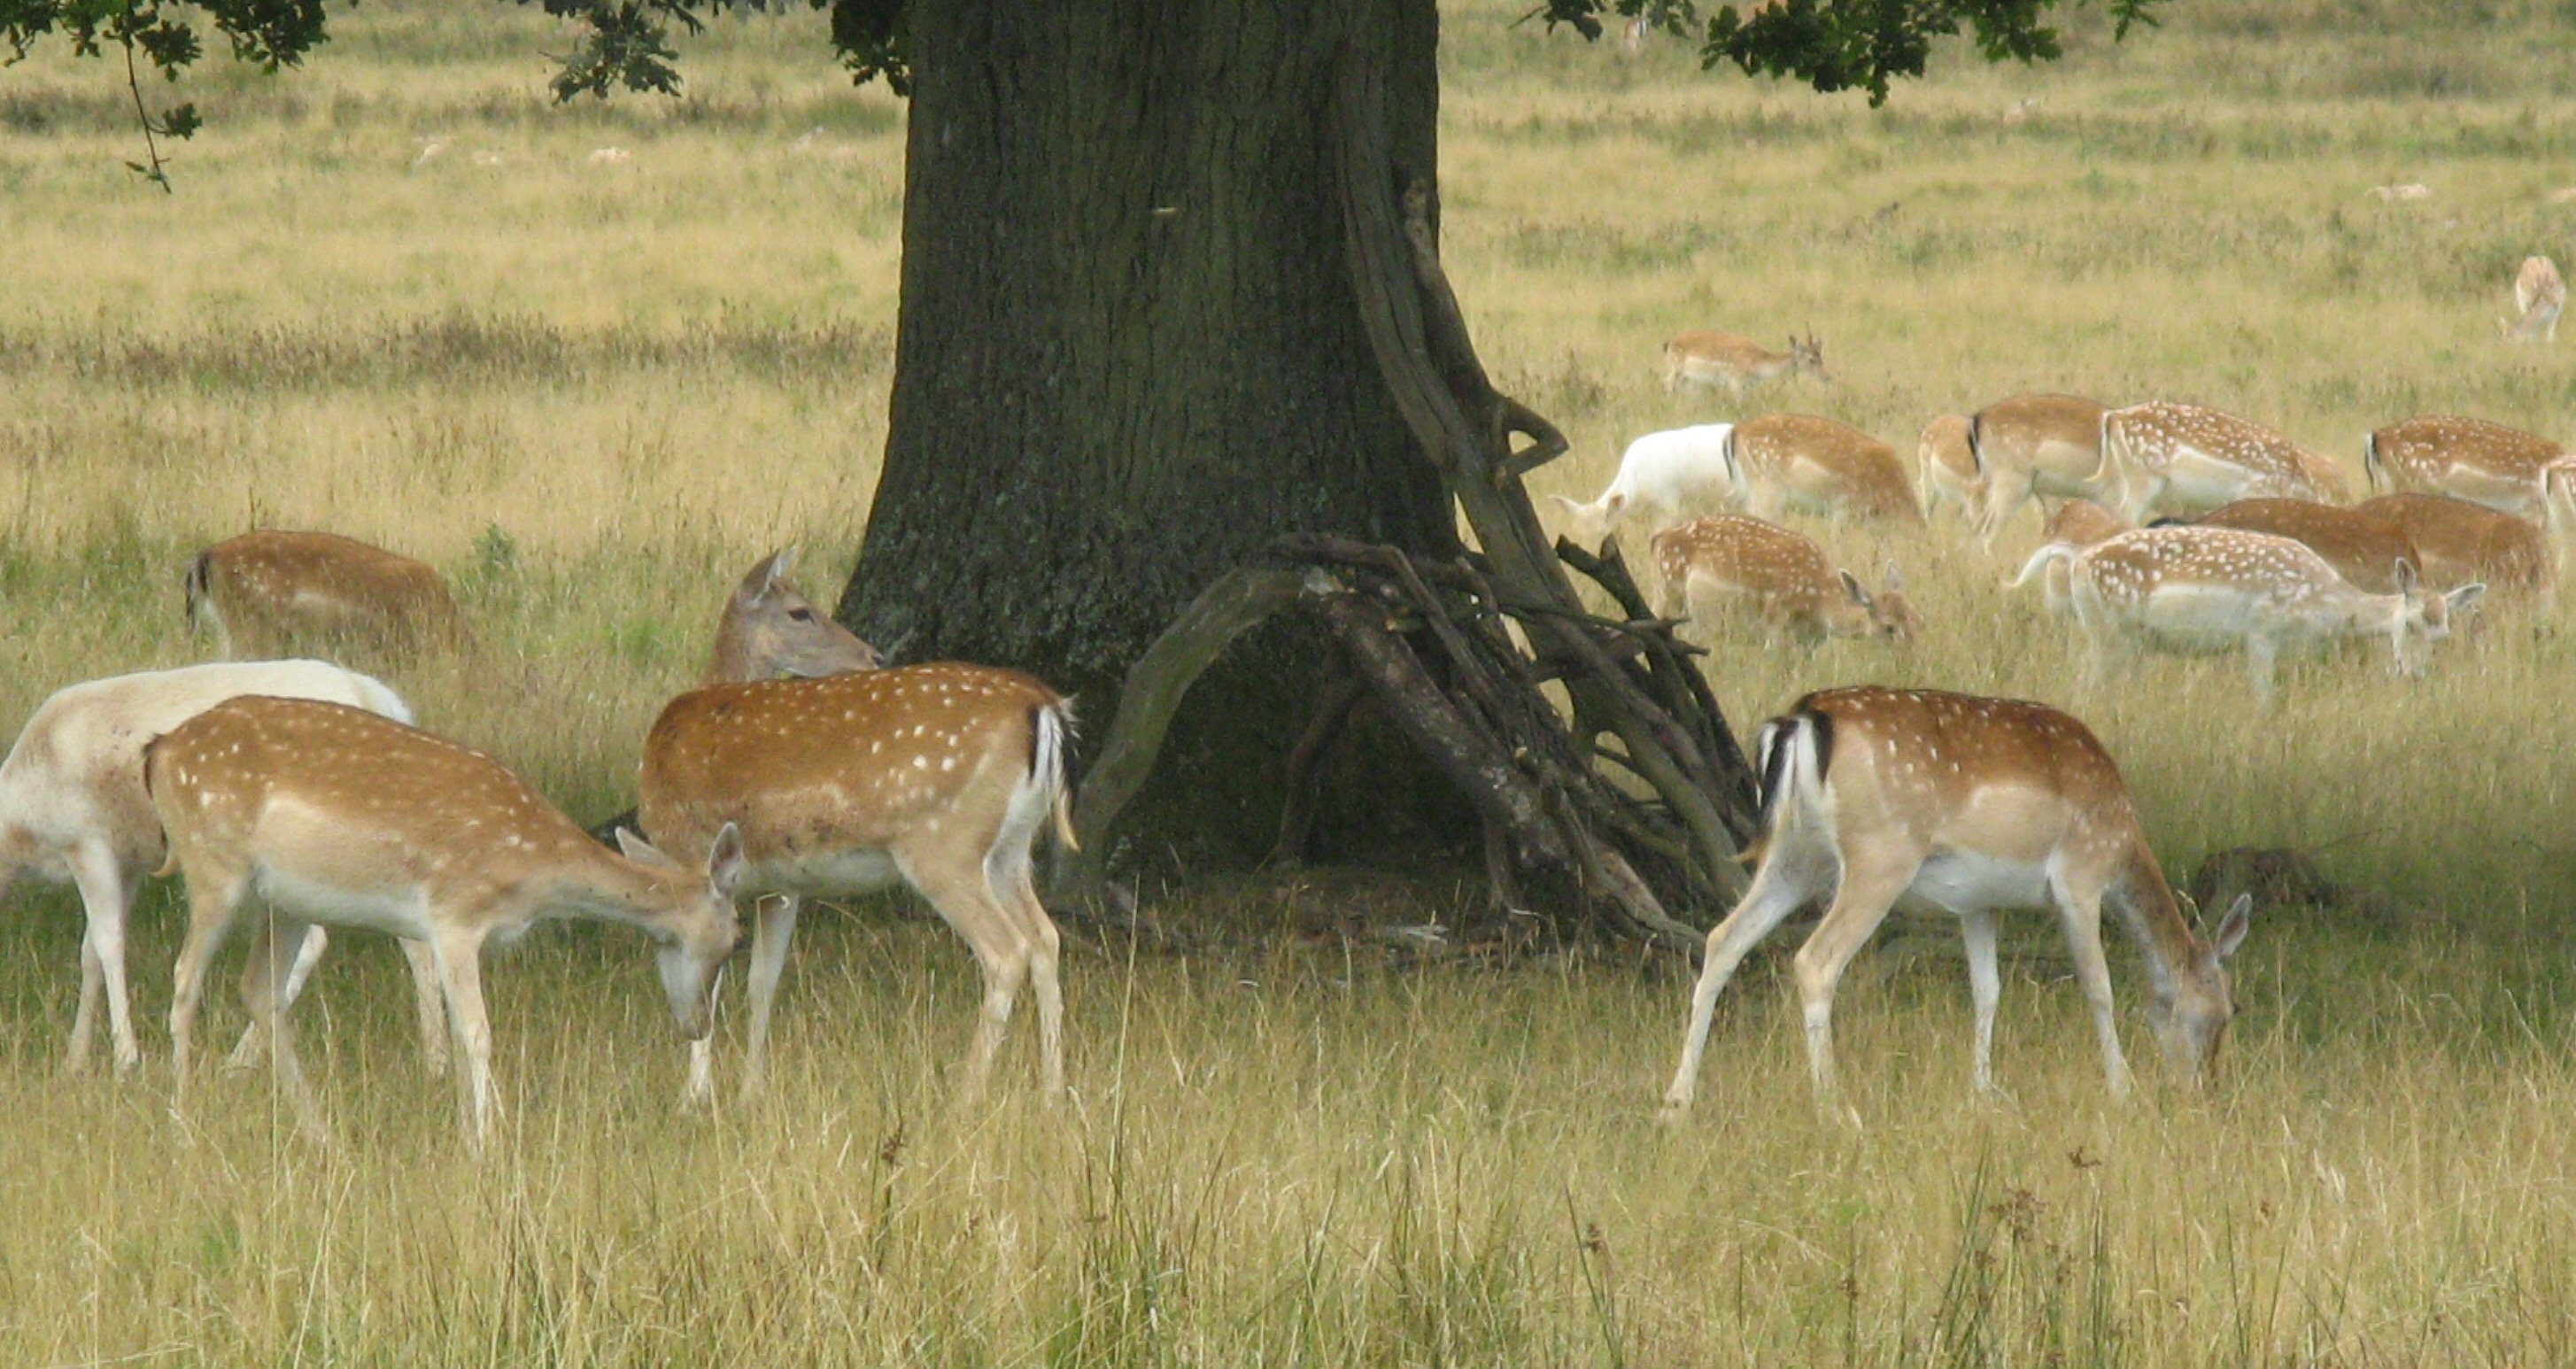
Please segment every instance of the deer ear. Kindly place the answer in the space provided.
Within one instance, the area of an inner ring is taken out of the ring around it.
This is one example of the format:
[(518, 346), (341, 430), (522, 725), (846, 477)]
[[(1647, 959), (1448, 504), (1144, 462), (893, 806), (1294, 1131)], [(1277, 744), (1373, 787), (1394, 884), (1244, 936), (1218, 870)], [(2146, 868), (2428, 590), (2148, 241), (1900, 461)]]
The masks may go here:
[(708, 863), (710, 881), (715, 891), (724, 898), (732, 899), (748, 868), (744, 839), (737, 824), (728, 821), (717, 835), (711, 847)]
[(1883, 578), (1885, 587), (1888, 592), (1901, 593), (1905, 592), (1904, 579), (1901, 569), (1897, 562), (1892, 559), (1887, 562)]
[(2473, 611), (2485, 595), (2487, 587), (2482, 581), (2452, 590), (2444, 596), (2449, 612), (2456, 614)]
[(1613, 492), (1605, 497), (1603, 505), (1605, 513), (1616, 516), (1622, 510), (1627, 502), (1627, 495), (1622, 492)]
[(678, 868), (674, 862), (646, 839), (627, 828), (621, 826), (615, 829), (614, 835), (620, 851), (629, 859), (639, 863), (663, 869)]
[(1856, 603), (1865, 608), (1872, 606), (1872, 598), (1857, 578), (1847, 569), (1839, 572), (1839, 578), (1850, 598)]
[(2417, 568), (2411, 560), (2401, 557), (2394, 562), (2393, 578), (2396, 589), (2401, 595), (2414, 596), (2420, 590), (2420, 580)]
[(800, 551), (799, 545), (791, 544), (774, 554), (767, 564), (763, 588), (765, 592), (776, 589), (790, 574)]
[(2240, 893), (2221, 921), (2213, 938), (2213, 958), (2222, 962), (2231, 957), (2242, 945), (2250, 929), (2251, 899), (2250, 893)]

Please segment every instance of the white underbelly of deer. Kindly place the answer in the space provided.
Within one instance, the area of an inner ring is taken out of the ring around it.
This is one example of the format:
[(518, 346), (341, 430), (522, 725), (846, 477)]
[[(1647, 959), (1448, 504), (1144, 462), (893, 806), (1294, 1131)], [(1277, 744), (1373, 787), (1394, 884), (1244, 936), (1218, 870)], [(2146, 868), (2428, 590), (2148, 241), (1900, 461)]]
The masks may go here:
[(861, 894), (901, 885), (904, 876), (891, 855), (881, 850), (843, 852), (791, 862), (755, 863), (746, 884), (753, 887), (802, 896), (827, 896), (837, 894)]
[(1900, 906), (1954, 914), (2000, 908), (2042, 908), (2050, 904), (2045, 869), (2039, 864), (2015, 860), (2001, 860), (1976, 852), (1941, 849), (1926, 859), (1900, 901)]
[(426, 903), (417, 890), (398, 896), (387, 896), (370, 889), (342, 887), (264, 866), (256, 871), (255, 889), (280, 912), (299, 919), (325, 920), (332, 926), (361, 928), (415, 941), (428, 941), (433, 930)]
[(2169, 583), (2154, 590), (2132, 611), (2136, 624), (2154, 634), (2162, 645), (2201, 651), (2220, 651), (2240, 647), (2248, 632), (2259, 627), (2288, 627), (2288, 623), (2272, 621), (2281, 615), (2250, 608), (2243, 591), (2229, 587)]
[(2167, 470), (2168, 494), (2163, 502), (2171, 506), (2218, 508), (2254, 493), (2256, 482), (2241, 465), (2223, 460), (2191, 448), (2182, 448), (2176, 452)]
[(2537, 517), (2530, 481), (2502, 476), (2455, 464), (2445, 473), (2441, 489), (2453, 496), (2503, 512), (2525, 517)]

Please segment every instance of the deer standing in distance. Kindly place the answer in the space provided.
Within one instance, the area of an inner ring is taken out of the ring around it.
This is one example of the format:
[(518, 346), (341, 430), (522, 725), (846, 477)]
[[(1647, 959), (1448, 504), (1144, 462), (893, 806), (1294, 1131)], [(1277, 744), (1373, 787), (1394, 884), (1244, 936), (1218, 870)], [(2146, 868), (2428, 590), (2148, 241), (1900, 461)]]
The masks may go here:
[(2421, 568), (2422, 555), (2401, 525), (2363, 507), (2346, 507), (2293, 499), (2253, 499), (2237, 501), (2194, 519), (2165, 520), (2156, 525), (2238, 529), (2288, 538), (2316, 552), (2344, 579), (2365, 592), (2383, 595), (2397, 592), (2396, 567), (2401, 563)]
[(2495, 509), (2556, 530), (2572, 526), (2567, 515), (2576, 496), (2576, 462), (2562, 445), (2539, 436), (2483, 420), (2444, 415), (2424, 415), (2376, 429), (2365, 441), (2365, 468), (2374, 492), (2417, 492), (2446, 495)]
[(2130, 1087), (2101, 934), (2101, 911), (2108, 905), (2145, 954), (2153, 1031), (2171, 1066), (2195, 1083), (2213, 1067), (2236, 1004), (2225, 962), (2240, 947), (2250, 922), (2250, 897), (2239, 896), (2207, 941), (2195, 933), (2150, 849), (2117, 766), (2079, 720), (2038, 703), (1866, 686), (1810, 693), (1756, 737), (1764, 829), (1753, 881), (1736, 907), (1711, 931), (1691, 1002), (1680, 1063), (1664, 1099), (1667, 1119), (1682, 1116), (1693, 1102), (1716, 1001), (1745, 955), (1790, 916), (1810, 903), (1831, 902), (1793, 961), (1815, 1096), (1826, 1113), (1857, 1121), (1841, 1103), (1833, 1052), (1831, 1009), (1847, 964), (1897, 905), (1946, 912), (1960, 919), (1974, 1005), (1973, 1085), (1990, 1092), (1993, 1022), (2000, 991), (1995, 912), (2023, 908), (2056, 912), (2092, 1017), (2111, 1093), (2124, 1096)]
[(309, 924), (384, 931), (431, 947), (461, 1064), (460, 1099), (466, 1133), (478, 1147), (488, 1138), (496, 1108), (479, 959), (487, 940), (515, 938), (540, 916), (582, 917), (632, 925), (654, 940), (660, 981), (681, 1036), (702, 1039), (712, 1023), (711, 995), (739, 928), (732, 895), (743, 869), (741, 834), (727, 826), (714, 834), (701, 865), (686, 868), (628, 833), (623, 856), (603, 848), (515, 773), (487, 755), (360, 709), (308, 700), (245, 696), (214, 706), (145, 748), (146, 785), (170, 841), (167, 864), (187, 880), (191, 924), (176, 966), (171, 1024), (176, 1083), (173, 1106), (185, 1108), (194, 1027), (211, 959), (249, 897), (263, 897), (276, 915), (259, 929), (241, 990), (246, 1008), (267, 1021), (275, 1069), (308, 1135), (322, 1135), (321, 1113), (301, 1070), (286, 1019), (289, 963)]
[[(144, 782), (144, 749), (149, 742), (217, 704), (244, 695), (300, 697), (346, 704), (408, 723), (411, 710), (391, 688), (370, 677), (317, 660), (209, 664), (104, 678), (58, 689), (33, 711), (0, 769), (0, 891), (20, 872), (46, 883), (72, 883), (83, 900), (82, 985), (64, 1068), (86, 1069), (103, 994), (118, 1071), (139, 1065), (141, 1055), (131, 1023), (126, 957), (128, 923), (141, 880), (165, 860), (168, 845)], [(419, 1002), (423, 1056), (432, 1074), (444, 1069), (447, 1040), (427, 947), (406, 942)], [(318, 927), (300, 946), (289, 997), (321, 953), (326, 937)], [(241, 1063), (257, 1058), (265, 1025), (253, 1022), (233, 1055)]]
[(1821, 342), (1811, 334), (1803, 339), (1791, 336), (1787, 353), (1772, 351), (1742, 336), (1724, 332), (1701, 330), (1679, 333), (1664, 348), (1663, 386), (1671, 394), (1687, 386), (1713, 390), (1722, 385), (1738, 400), (1747, 388), (1803, 372), (1828, 383), (1832, 378), (1824, 366)]
[(2546, 600), (2554, 595), (2554, 569), (2543, 533), (2526, 520), (2484, 506), (2444, 495), (2408, 492), (2378, 496), (2355, 507), (2402, 527), (2422, 558), (2417, 563), (2428, 586), (2445, 591), (2474, 582), (2485, 583), (2492, 592), (2534, 592)]
[(1549, 497), (1568, 511), (1566, 535), (1581, 544), (1593, 547), (1631, 517), (1643, 516), (1657, 528), (1695, 511), (1721, 506), (1731, 497), (1733, 485), (1727, 448), (1733, 424), (1719, 423), (1648, 433), (1627, 444), (1610, 485), (1590, 503), (1580, 503), (1562, 494)]
[(2567, 285), (2553, 261), (2545, 255), (2526, 256), (2518, 268), (2513, 287), (2514, 318), (2497, 320), (2500, 333), (2508, 342), (2554, 342), (2556, 325), (2567, 300)]
[(2052, 393), (2033, 393), (2007, 397), (1968, 417), (1965, 441), (1979, 478), (1977, 493), (1982, 497), (1970, 520), (1990, 550), (1997, 533), (2022, 506), (2042, 497), (2099, 499), (2106, 496), (2109, 483), (2102, 468), (2101, 428), (2106, 406), (2090, 398)]
[[(712, 685), (681, 695), (666, 707), (645, 741), (639, 809), (645, 831), (658, 845), (687, 849), (724, 825), (739, 825), (748, 856), (742, 891), (763, 895), (754, 926), (744, 1096), (764, 1086), (766, 1036), (802, 899), (910, 884), (974, 950), (985, 993), (960, 1096), (979, 1095), (1023, 984), (1035, 993), (1047, 1097), (1059, 1097), (1064, 1085), (1059, 932), (1035, 893), (1030, 848), (1048, 825), (1068, 848), (1072, 704), (1042, 683), (1016, 671), (953, 663), (908, 666), (825, 678)], [(693, 1044), (687, 1096), (700, 1103), (713, 1096), (711, 1042)]]
[(2053, 561), (2065, 563), (2074, 615), (2095, 647), (2092, 677), (2103, 674), (2105, 651), (2138, 639), (2181, 650), (2244, 648), (2257, 697), (2270, 698), (2276, 656), (2282, 646), (2347, 636), (2386, 634), (2398, 673), (2420, 675), (2434, 643), (2449, 634), (2451, 617), (2475, 605), (2485, 586), (2473, 583), (2440, 595), (2422, 590), (2414, 565), (2401, 563), (2394, 569), (2395, 593), (2371, 594), (2354, 587), (2314, 550), (2288, 538), (2237, 529), (2183, 525), (2140, 529), (2080, 550), (2059, 543), (2041, 547), (2025, 565), (2017, 583), (2026, 583)]
[(2240, 499), (2261, 497), (2294, 498), (2338, 504), (2351, 502), (2348, 485), (2341, 471), (2269, 429), (2214, 409), (2170, 401), (2155, 401), (2106, 412), (2101, 423), (2101, 445), (2110, 506), (2133, 523), (2164, 515), (2188, 515), (2205, 512)]
[(1878, 518), (1921, 526), (1925, 516), (1894, 447), (1862, 431), (1830, 419), (1800, 414), (1771, 414), (1737, 423), (1727, 439), (1726, 458), (1732, 507), (1773, 522), (1789, 509), (1832, 516)]
[(429, 565), (335, 533), (262, 529), (223, 541), (198, 553), (183, 580), (189, 626), (214, 636), (218, 654), (226, 658), (274, 656), (295, 648), (362, 642), (402, 656), (429, 647), (455, 651), (472, 645), (458, 606), (444, 579)]
[(1881, 636), (1908, 642), (1920, 634), (1920, 619), (1904, 592), (1901, 572), (1890, 562), (1882, 593), (1873, 596), (1849, 570), (1836, 570), (1821, 545), (1798, 533), (1742, 515), (1718, 515), (1694, 520), (1659, 532), (1650, 545), (1660, 577), (1659, 615), (1713, 628), (1732, 605), (1748, 609), (1764, 626), (1766, 638), (1782, 628), (1810, 646), (1827, 637)]

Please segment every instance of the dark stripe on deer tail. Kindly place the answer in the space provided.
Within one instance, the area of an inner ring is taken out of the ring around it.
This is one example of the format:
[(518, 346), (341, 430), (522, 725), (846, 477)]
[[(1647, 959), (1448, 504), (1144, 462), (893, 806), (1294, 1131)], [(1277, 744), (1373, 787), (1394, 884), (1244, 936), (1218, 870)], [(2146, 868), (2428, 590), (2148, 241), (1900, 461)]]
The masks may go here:
[(1972, 469), (1975, 473), (1982, 476), (1986, 471), (1986, 463), (1982, 453), (1983, 427), (1982, 412), (1970, 414), (1968, 421), (1968, 447)]
[(199, 552), (183, 578), (183, 594), (185, 609), (185, 626), (193, 631), (201, 628), (201, 617), (210, 587), (212, 553), (208, 550)]
[(2388, 487), (2380, 450), (2380, 440), (2378, 431), (2372, 431), (2365, 439), (2365, 472), (2370, 489), (2374, 495), (2386, 492)]

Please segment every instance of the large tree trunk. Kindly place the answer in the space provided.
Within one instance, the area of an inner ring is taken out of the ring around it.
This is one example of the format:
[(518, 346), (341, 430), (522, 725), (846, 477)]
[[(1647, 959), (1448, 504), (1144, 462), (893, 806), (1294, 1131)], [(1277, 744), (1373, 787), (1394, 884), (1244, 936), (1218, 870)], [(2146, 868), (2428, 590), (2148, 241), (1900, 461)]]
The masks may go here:
[[(1106, 723), (1124, 670), (1200, 589), (1284, 532), (1330, 533), (1435, 554), (1456, 546), (1450, 506), (1370, 355), (1346, 252), (1330, 134), (1337, 50), (1346, 41), (1372, 45), (1387, 60), (1389, 132), (1397, 161), (1426, 179), (1436, 163), (1436, 14), (1433, 0), (1110, 0), (1079, 4), (956, 0), (910, 8), (917, 81), (910, 114), (898, 360), (886, 461), (864, 549), (838, 616), (900, 660), (959, 658), (1022, 667), (1079, 694), (1086, 717)], [(1257, 858), (1275, 831), (1281, 765), (1320, 689), (1316, 640), (1284, 630), (1248, 637), (1190, 694), (1140, 818), (1160, 838), (1186, 813), (1195, 843), (1221, 856)]]

